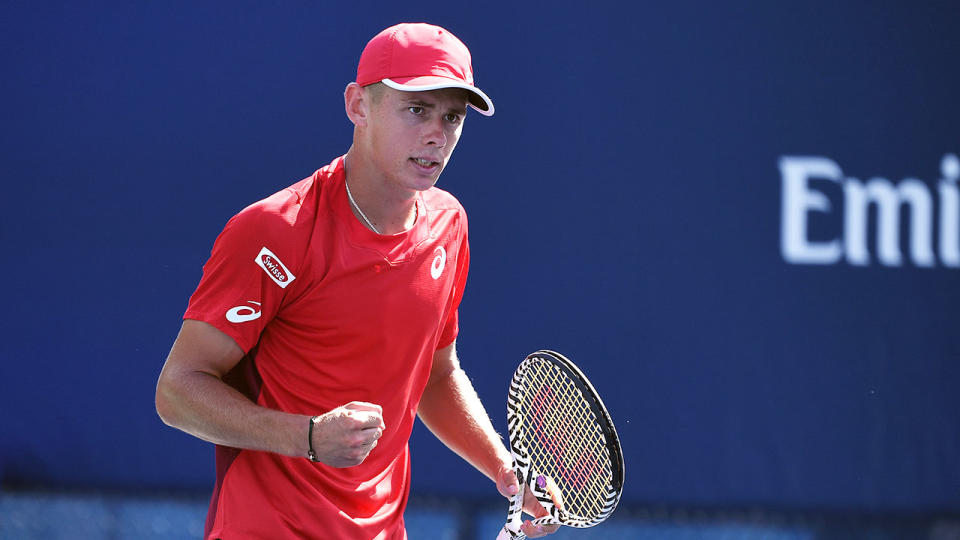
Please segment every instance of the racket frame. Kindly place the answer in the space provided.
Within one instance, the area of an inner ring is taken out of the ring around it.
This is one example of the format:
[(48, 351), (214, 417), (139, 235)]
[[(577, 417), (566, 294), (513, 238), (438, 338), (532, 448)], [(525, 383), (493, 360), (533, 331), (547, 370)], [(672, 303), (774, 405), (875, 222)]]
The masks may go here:
[[(624, 478), (623, 456), (618, 435), (608, 411), (596, 390), (583, 373), (573, 362), (561, 354), (547, 349), (541, 349), (527, 356), (516, 370), (511, 382), (507, 403), (507, 418), (511, 452), (514, 462), (514, 467), (520, 486), (518, 493), (511, 497), (507, 522), (498, 536), (498, 540), (521, 540), (526, 537), (520, 530), (522, 522), (522, 508), (525, 490), (529, 489), (549, 514), (531, 521), (533, 525), (565, 525), (578, 528), (592, 527), (607, 519), (615, 509), (620, 499)], [(554, 503), (546, 486), (538, 484), (539, 471), (533, 469), (529, 452), (524, 443), (524, 429), (519, 410), (522, 402), (522, 384), (526, 370), (536, 361), (547, 361), (560, 368), (569, 378), (584, 397), (599, 423), (610, 458), (611, 478), (602, 510), (593, 519), (572, 515)]]

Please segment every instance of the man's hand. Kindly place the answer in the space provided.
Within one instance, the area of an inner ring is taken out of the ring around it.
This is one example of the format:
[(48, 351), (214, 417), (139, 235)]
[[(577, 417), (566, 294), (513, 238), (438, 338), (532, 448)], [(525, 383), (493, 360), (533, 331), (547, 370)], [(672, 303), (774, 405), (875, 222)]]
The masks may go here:
[(354, 466), (363, 462), (376, 445), (385, 428), (382, 416), (382, 408), (378, 405), (362, 402), (351, 402), (321, 415), (313, 430), (313, 447), (318, 459), (325, 464), (339, 468)]
[[(497, 488), (501, 495), (510, 498), (519, 491), (519, 483), (511, 464), (503, 464), (497, 478)], [(521, 531), (530, 538), (538, 538), (555, 532), (559, 529), (560, 525), (547, 525), (533, 526), (530, 520), (524, 520), (521, 526)], [(547, 511), (537, 500), (530, 490), (526, 489), (524, 493), (523, 511), (536, 518), (548, 515)], [(553, 480), (548, 477), (546, 488), (556, 506), (562, 508), (562, 496), (558, 487)]]

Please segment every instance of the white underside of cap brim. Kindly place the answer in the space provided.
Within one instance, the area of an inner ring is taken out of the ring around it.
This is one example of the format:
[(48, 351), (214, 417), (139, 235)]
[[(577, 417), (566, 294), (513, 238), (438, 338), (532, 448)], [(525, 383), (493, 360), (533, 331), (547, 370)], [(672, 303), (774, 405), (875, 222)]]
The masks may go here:
[(491, 117), (494, 113), (494, 106), (490, 98), (484, 93), (476, 87), (450, 80), (442, 80), (436, 83), (423, 85), (403, 84), (398, 83), (388, 78), (385, 78), (380, 81), (394, 90), (414, 92), (415, 91), (425, 91), (436, 90), (446, 88), (460, 88), (469, 91), (483, 100), (487, 107), (487, 110), (483, 110), (471, 102), (468, 104), (481, 114)]

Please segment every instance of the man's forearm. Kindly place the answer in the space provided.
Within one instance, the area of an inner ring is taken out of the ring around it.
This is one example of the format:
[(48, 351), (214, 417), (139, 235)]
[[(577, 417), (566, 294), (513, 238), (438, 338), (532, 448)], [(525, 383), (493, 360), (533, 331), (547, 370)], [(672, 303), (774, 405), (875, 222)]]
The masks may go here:
[(469, 379), (462, 369), (455, 367), (446, 374), (431, 380), (424, 392), (419, 405), (418, 414), (425, 425), (447, 446), (496, 483), (498, 472), (503, 465), (511, 466), (512, 458), (493, 426)]
[(164, 422), (171, 426), (212, 443), (239, 448), (267, 451), (290, 456), (306, 456), (308, 416), (290, 414), (259, 406), (212, 374), (194, 371), (183, 371), (163, 374), (157, 388), (157, 410)]
[(165, 423), (209, 442), (239, 448), (268, 451), (286, 455), (305, 455), (307, 421), (301, 415), (291, 415), (259, 406), (223, 381), (221, 377), (236, 365), (243, 356), (243, 352), (230, 337), (205, 322), (185, 320), (169, 354), (159, 377), (156, 392), (156, 409)]

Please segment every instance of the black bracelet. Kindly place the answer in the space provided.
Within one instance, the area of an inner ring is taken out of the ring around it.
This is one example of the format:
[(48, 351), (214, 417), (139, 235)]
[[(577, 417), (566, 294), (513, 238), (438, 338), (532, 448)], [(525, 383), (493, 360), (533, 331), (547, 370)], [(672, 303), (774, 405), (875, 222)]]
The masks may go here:
[(312, 442), (312, 435), (314, 424), (318, 422), (321, 416), (315, 416), (309, 419), (308, 440), (308, 460), (315, 462), (320, 462), (313, 447)]

